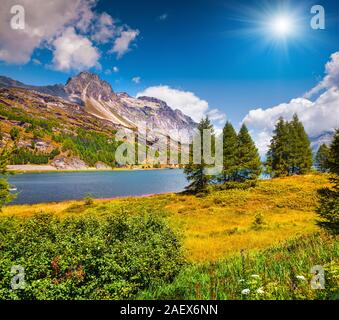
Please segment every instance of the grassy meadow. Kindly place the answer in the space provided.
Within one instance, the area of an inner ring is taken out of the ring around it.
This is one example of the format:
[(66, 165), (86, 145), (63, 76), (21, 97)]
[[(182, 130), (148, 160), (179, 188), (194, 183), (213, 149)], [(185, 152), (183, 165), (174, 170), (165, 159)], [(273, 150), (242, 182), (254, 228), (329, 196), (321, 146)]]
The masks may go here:
[[(181, 252), (185, 261), (184, 266), (176, 276), (147, 283), (147, 285), (137, 286), (125, 296), (104, 294), (103, 298), (190, 299), (308, 299), (334, 298), (338, 283), (338, 251), (337, 242), (322, 232), (316, 224), (317, 190), (328, 183), (327, 176), (319, 174), (306, 175), (259, 181), (256, 187), (248, 189), (214, 190), (205, 195), (164, 194), (137, 198), (123, 198), (107, 200), (90, 200), (31, 205), (6, 206), (0, 214), (1, 220), (14, 218), (21, 222), (37, 218), (42, 212), (61, 221), (75, 219), (79, 221), (94, 218), (102, 221), (123, 215), (129, 218), (146, 216), (159, 218), (174, 232), (182, 245)], [(311, 290), (309, 285), (310, 269), (314, 265), (323, 265), (330, 270), (326, 290)], [(243, 289), (250, 289), (251, 294), (242, 294)]]

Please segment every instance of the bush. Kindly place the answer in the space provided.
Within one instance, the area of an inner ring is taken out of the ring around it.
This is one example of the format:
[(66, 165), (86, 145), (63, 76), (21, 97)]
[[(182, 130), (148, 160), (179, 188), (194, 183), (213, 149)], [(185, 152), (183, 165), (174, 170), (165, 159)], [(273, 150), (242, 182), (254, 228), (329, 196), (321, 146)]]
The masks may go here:
[[(145, 289), (151, 284), (161, 281), (170, 282), (179, 271), (183, 263), (180, 244), (174, 234), (161, 220), (149, 215), (145, 216), (109, 215), (104, 218), (90, 216), (60, 219), (48, 214), (40, 214), (30, 218), (1, 218), (0, 223), (0, 299), (124, 299), (131, 298), (140, 289)], [(24, 268), (26, 285), (23, 290), (11, 290), (11, 280), (13, 276), (10, 272), (12, 266), (20, 266)]]

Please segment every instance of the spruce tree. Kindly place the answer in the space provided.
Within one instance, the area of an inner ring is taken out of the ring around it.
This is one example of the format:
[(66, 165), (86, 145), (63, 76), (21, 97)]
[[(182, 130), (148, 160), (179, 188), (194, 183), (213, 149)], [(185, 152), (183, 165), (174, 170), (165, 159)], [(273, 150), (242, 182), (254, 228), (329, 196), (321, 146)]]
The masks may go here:
[(310, 146), (310, 142), (302, 124), (295, 114), (291, 122), (285, 122), (283, 118), (280, 118), (277, 122), (267, 155), (266, 165), (269, 173), (270, 173), (274, 176), (284, 176), (296, 174), (304, 174), (310, 171), (312, 164), (312, 154)]
[(262, 169), (261, 162), (259, 154), (254, 142), (251, 137), (245, 124), (243, 124), (239, 132), (238, 137), (238, 151), (237, 149), (238, 156), (237, 163), (238, 161), (237, 180), (242, 181), (249, 179), (254, 180), (260, 175)]
[(289, 162), (288, 164), (289, 152), (289, 140), (288, 125), (281, 116), (276, 124), (273, 136), (270, 143), (269, 150), (267, 154), (267, 158), (266, 165), (269, 173), (275, 176), (283, 176), (288, 174)]
[[(212, 177), (206, 174), (206, 169), (210, 166), (205, 163), (203, 155), (203, 131), (206, 129), (210, 130), (213, 134), (213, 126), (210, 121), (208, 117), (202, 119), (198, 125), (197, 130), (201, 137), (200, 152), (201, 161), (197, 164), (193, 163), (193, 150), (191, 145), (190, 148), (190, 160), (189, 164), (185, 166), (184, 172), (187, 176), (187, 180), (191, 182), (186, 188), (186, 190), (194, 193), (203, 192), (206, 188)], [(212, 144), (213, 146), (213, 141)]]
[(333, 176), (329, 179), (333, 186), (325, 188), (318, 191), (320, 198), (320, 205), (317, 212), (321, 219), (318, 222), (319, 225), (331, 233), (335, 235), (339, 235), (339, 130), (336, 130), (335, 136), (330, 148), (330, 154), (328, 164), (329, 171)]
[(327, 172), (328, 170), (328, 165), (330, 153), (330, 149), (326, 144), (322, 144), (319, 148), (315, 157), (315, 165), (318, 171), (323, 172)]
[(299, 120), (297, 114), (294, 114), (293, 119), (288, 125), (289, 129), (289, 141), (290, 151), (288, 160), (289, 166), (289, 174), (303, 174), (308, 173), (311, 169), (313, 160), (312, 159), (312, 153), (308, 136), (305, 131), (303, 124)]
[(223, 170), (221, 180), (222, 182), (233, 181), (235, 179), (238, 166), (238, 139), (237, 134), (233, 127), (231, 123), (227, 121), (223, 129)]

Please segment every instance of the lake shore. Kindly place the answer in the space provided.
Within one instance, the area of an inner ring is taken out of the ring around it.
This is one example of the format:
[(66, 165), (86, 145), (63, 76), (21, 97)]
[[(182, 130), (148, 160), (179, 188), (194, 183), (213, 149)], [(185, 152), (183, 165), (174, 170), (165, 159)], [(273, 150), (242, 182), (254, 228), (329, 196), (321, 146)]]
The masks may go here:
[(149, 170), (149, 171), (154, 170), (158, 170), (171, 169), (169, 168), (142, 168), (138, 167), (132, 168), (111, 168), (113, 169), (106, 168), (100, 169), (93, 167), (78, 169), (71, 168), (69, 169), (58, 169), (55, 167), (51, 165), (8, 165), (7, 167), (8, 171), (16, 173), (27, 173), (60, 172), (60, 173), (67, 172), (101, 172), (124, 171), (140, 171), (140, 170), (144, 171)]

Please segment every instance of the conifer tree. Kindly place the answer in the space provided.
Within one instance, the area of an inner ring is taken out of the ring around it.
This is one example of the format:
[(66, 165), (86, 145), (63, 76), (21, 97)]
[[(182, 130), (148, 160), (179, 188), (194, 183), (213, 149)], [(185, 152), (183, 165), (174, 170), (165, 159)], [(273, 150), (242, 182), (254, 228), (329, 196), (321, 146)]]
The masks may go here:
[[(0, 178), (0, 212), (3, 205), (9, 202), (13, 199), (13, 197), (10, 193), (10, 187), (5, 177), (7, 173), (7, 166), (9, 163), (11, 152), (7, 147), (8, 146), (3, 146), (5, 147), (0, 148), (0, 175), (2, 175), (2, 178)], [(2, 140), (1, 138), (0, 141)]]
[(238, 156), (237, 163), (238, 161), (237, 180), (242, 181), (249, 179), (254, 180), (260, 175), (262, 169), (260, 157), (257, 149), (254, 142), (251, 137), (245, 124), (243, 124), (239, 132), (238, 137)]
[(312, 164), (312, 154), (310, 146), (310, 142), (302, 124), (295, 114), (291, 122), (287, 122), (282, 118), (277, 122), (267, 155), (267, 160), (266, 165), (269, 173), (275, 176), (283, 176), (297, 174), (304, 174), (310, 171)]
[[(206, 129), (210, 130), (213, 134), (213, 126), (210, 121), (208, 117), (202, 119), (198, 125), (198, 133), (201, 137), (200, 152), (201, 161), (197, 164), (193, 163), (193, 153), (192, 146), (190, 146), (190, 163), (185, 166), (184, 172), (187, 176), (187, 180), (191, 182), (186, 188), (186, 190), (195, 193), (201, 192), (205, 190), (212, 177), (206, 174), (206, 169), (210, 166), (205, 163), (203, 155), (203, 131)], [(213, 141), (212, 144), (213, 146)]]
[(333, 175), (330, 179), (332, 187), (328, 188), (324, 188), (318, 191), (320, 198), (320, 205), (317, 212), (321, 219), (318, 223), (319, 225), (331, 233), (335, 235), (339, 235), (339, 130), (336, 130), (335, 136), (330, 148), (330, 154), (328, 164), (329, 171)]
[(304, 174), (310, 171), (312, 166), (312, 152), (310, 146), (310, 142), (308, 136), (305, 131), (303, 124), (299, 120), (297, 114), (294, 114), (293, 119), (288, 125), (289, 127), (289, 141), (290, 151), (288, 159), (289, 167), (289, 174)]
[(238, 166), (238, 139), (237, 134), (232, 125), (228, 120), (223, 129), (223, 169), (222, 176), (220, 180), (223, 182), (232, 181), (236, 178), (236, 174)]
[(322, 144), (319, 148), (315, 157), (315, 165), (318, 171), (323, 172), (327, 172), (328, 170), (328, 165), (330, 153), (330, 149), (326, 144)]
[(288, 165), (289, 149), (288, 125), (281, 116), (276, 125), (274, 132), (267, 155), (266, 165), (269, 173), (273, 174), (275, 176), (282, 176), (288, 174), (288, 170), (289, 164)]

